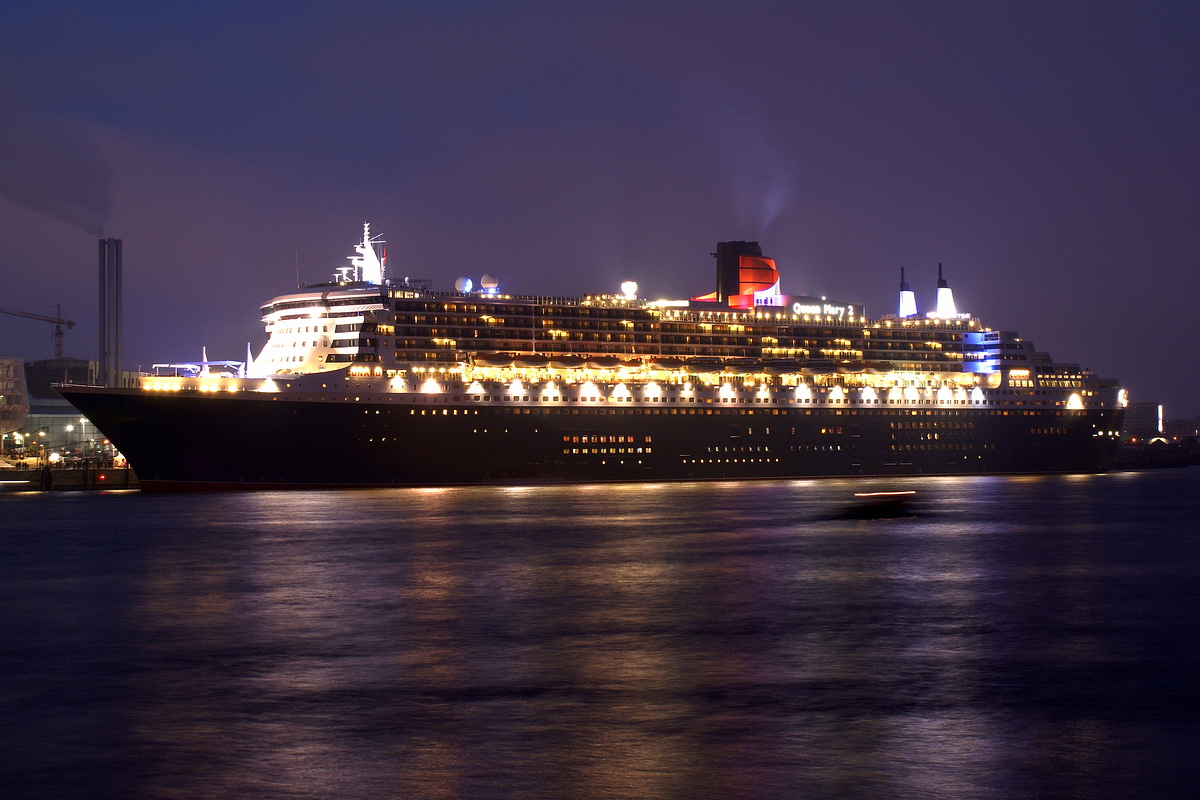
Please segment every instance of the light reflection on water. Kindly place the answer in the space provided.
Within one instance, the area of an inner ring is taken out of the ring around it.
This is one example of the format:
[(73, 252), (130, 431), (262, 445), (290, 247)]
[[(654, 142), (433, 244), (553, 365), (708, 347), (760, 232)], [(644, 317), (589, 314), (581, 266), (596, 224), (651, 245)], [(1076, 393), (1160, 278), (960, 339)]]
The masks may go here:
[(897, 481), (795, 481), (170, 496), (26, 495), (0, 498), (9, 523), (3, 539), (6, 698), (3, 716), (22, 723), (4, 738), (7, 782), (37, 796), (752, 798), (829, 797), (1152, 797), (1197, 779), (1187, 743), (1196, 733), (1197, 606), (1197, 543), (1178, 532), (1197, 512), (1196, 470), (1097, 476), (923, 479), (914, 518), (866, 521), (841, 518), (855, 491), (896, 489)]

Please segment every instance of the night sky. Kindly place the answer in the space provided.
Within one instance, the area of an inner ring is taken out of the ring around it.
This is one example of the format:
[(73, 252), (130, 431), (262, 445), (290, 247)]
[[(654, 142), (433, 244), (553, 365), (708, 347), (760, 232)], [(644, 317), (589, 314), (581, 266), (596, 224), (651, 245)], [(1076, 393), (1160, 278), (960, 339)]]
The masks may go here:
[[(495, 273), (507, 293), (568, 295), (614, 291), (625, 278), (639, 281), (643, 296), (684, 298), (713, 290), (716, 241), (753, 238), (779, 263), (783, 292), (865, 303), (869, 316), (895, 312), (900, 267), (906, 268), (923, 311), (933, 306), (937, 262), (942, 262), (959, 305), (993, 328), (1016, 331), (1056, 357), (1122, 380), (1134, 400), (1164, 402), (1169, 417), (1200, 415), (1200, 3), (522, 2), (206, 3), (183, 6), (118, 2), (0, 2), (0, 307), (51, 313), (56, 302), (79, 325), (67, 334), (67, 355), (96, 358), (96, 239), (100, 234), (125, 240), (126, 366), (209, 357), (239, 359), (265, 342), (257, 307), (275, 294), (329, 277), (351, 252), (365, 220), (386, 239), (393, 277), (426, 278), (449, 290), (456, 277)], [(52, 356), (51, 325), (0, 315), (0, 353), (33, 360)]]

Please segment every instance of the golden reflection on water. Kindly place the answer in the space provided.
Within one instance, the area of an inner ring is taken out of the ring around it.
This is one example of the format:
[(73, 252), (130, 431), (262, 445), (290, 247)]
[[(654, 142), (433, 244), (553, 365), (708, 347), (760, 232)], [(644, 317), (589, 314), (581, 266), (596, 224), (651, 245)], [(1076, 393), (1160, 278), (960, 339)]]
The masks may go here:
[[(870, 523), (831, 521), (826, 512), (862, 482), (714, 483), (241, 495), (204, 520), (224, 537), (200, 550), (174, 545), (153, 552), (137, 607), (153, 672), (133, 719), (136, 736), (154, 755), (146, 796), (185, 796), (171, 782), (185, 774), (190, 794), (416, 797), (486, 796), (497, 785), (527, 797), (801, 797), (804, 791), (847, 796), (1004, 797), (1006, 787), (988, 783), (1038, 748), (1052, 748), (1082, 776), (1105, 756), (1104, 732), (1080, 727), (1061, 745), (1050, 741), (1061, 726), (1015, 728), (1006, 714), (980, 706), (991, 658), (1008, 655), (994, 638), (996, 581), (1009, 579), (987, 545), (1007, 523), (977, 510), (1047, 478), (933, 480), (926, 484), (940, 511), (924, 519)], [(1062, 564), (1045, 570), (1082, 631), (1095, 578), (1066, 545)], [(1103, 658), (1093, 635), (1048, 642), (1073, 661)], [(1037, 593), (1004, 597), (1022, 616), (1039, 614)], [(1080, 483), (1072, 477), (1045, 484), (1054, 490)]]

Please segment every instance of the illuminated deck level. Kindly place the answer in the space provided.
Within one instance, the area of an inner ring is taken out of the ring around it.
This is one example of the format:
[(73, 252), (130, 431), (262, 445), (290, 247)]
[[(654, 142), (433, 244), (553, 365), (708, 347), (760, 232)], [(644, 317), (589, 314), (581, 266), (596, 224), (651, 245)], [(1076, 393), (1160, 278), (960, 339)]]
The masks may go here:
[(1122, 389), (1094, 386), (1035, 388), (1024, 370), (989, 376), (966, 373), (808, 376), (647, 374), (600, 374), (596, 371), (545, 371), (463, 367), (418, 367), (386, 375), (381, 368), (352, 368), (330, 373), (276, 376), (268, 379), (149, 377), (141, 378), (142, 389), (152, 392), (216, 393), (255, 393), (286, 401), (300, 399), (331, 402), (373, 402), (419, 404), (459, 402), (543, 407), (632, 406), (750, 405), (754, 406), (876, 408), (972, 407), (1038, 410), (1120, 409), (1127, 403)]

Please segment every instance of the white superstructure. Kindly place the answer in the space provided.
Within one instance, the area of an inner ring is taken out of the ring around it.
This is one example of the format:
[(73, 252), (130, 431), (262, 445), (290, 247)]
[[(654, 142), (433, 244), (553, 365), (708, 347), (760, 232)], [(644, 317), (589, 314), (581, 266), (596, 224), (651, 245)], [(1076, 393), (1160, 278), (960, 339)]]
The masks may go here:
[(348, 256), (351, 265), (337, 269), (334, 283), (320, 285), (274, 298), (264, 306), (263, 320), (268, 336), (266, 345), (247, 367), (248, 376), (254, 378), (278, 375), (313, 373), (343, 367), (360, 351), (364, 335), (369, 340), (379, 333), (375, 313), (384, 308), (383, 285), (387, 256), (380, 257), (375, 248), (383, 240), (370, 238), (369, 223), (364, 223), (362, 241), (355, 246), (357, 256)]

